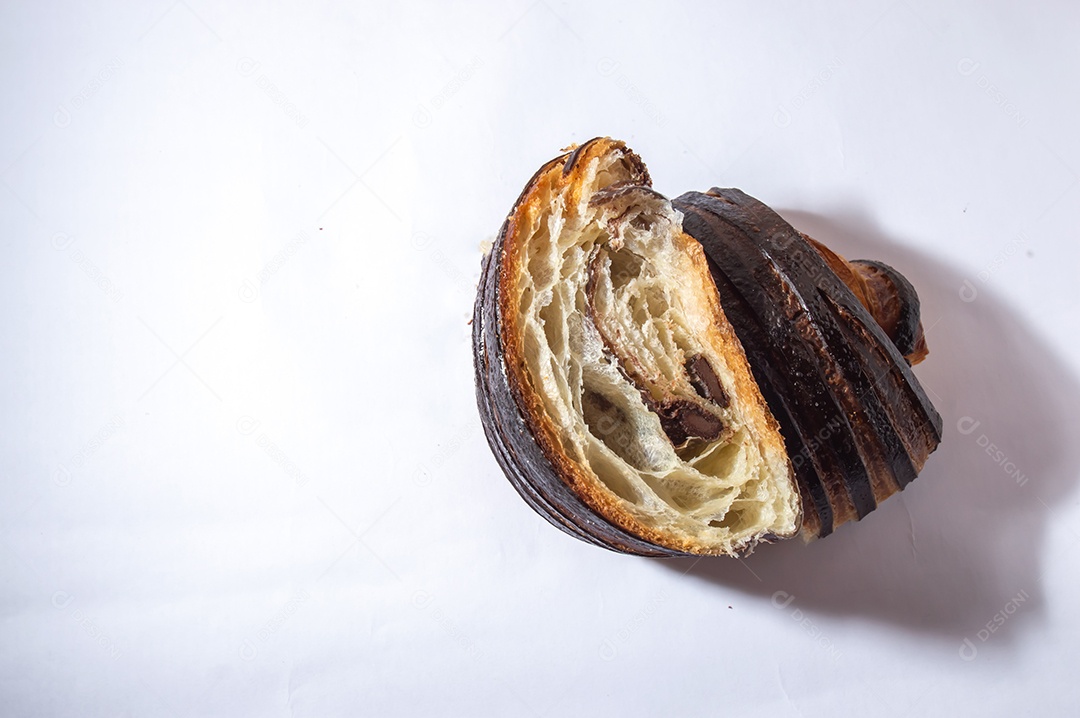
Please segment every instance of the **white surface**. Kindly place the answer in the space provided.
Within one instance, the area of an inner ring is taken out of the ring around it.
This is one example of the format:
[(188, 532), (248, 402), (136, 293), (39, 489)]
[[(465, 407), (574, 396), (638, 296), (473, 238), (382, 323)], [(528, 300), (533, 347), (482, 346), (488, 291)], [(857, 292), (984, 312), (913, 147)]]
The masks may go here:
[[(225, 9), (201, 0), (4, 7), (0, 14), (2, 296), (3, 500), (0, 504), (0, 704), (5, 715), (914, 715), (1062, 715), (1075, 713), (1078, 633), (1080, 346), (1076, 290), (1080, 5), (899, 2), (652, 9), (623, 2), (585, 8), (552, 0), (466, 6), (331, 3)], [(622, 138), (643, 155), (662, 193), (738, 185), (842, 252), (890, 261), (920, 289), (932, 355), (917, 369), (945, 418), (946, 439), (915, 485), (864, 521), (818, 544), (765, 547), (747, 561), (653, 561), (611, 554), (565, 536), (530, 511), (501, 475), (477, 425), (468, 326), (482, 240), (492, 237), (529, 175), (563, 146), (601, 134)]]

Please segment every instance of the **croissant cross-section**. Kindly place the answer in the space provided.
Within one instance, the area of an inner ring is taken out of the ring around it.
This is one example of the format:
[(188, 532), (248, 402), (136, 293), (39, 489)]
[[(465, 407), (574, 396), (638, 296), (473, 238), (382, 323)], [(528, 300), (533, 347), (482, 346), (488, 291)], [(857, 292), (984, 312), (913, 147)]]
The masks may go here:
[[(739, 555), (761, 542), (794, 536), (808, 518), (813, 535), (824, 534), (843, 519), (860, 517), (890, 492), (874, 490), (868, 471), (866, 495), (853, 497), (845, 476), (821, 476), (822, 471), (859, 470), (855, 458), (886, 459), (869, 438), (822, 458), (816, 446), (804, 463), (791, 459), (807, 446), (798, 433), (811, 413), (787, 407), (775, 366), (754, 367), (751, 358), (780, 353), (766, 338), (747, 355), (739, 328), (760, 331), (755, 313), (743, 312), (733, 327), (720, 301), (740, 302), (746, 276), (718, 277), (717, 253), (726, 251), (714, 225), (719, 222), (685, 195), (681, 207), (653, 190), (642, 160), (618, 141), (598, 137), (542, 166), (525, 188), (484, 262), (473, 322), (478, 402), (487, 438), (501, 467), (524, 499), (551, 523), (582, 539), (617, 551), (658, 556), (689, 554)], [(823, 267), (830, 260), (859, 280), (865, 297), (874, 297), (876, 314), (889, 317), (891, 334), (877, 327), (874, 337), (891, 344), (886, 359), (925, 356), (916, 300), (912, 325), (910, 302), (876, 300), (897, 283), (892, 269), (851, 265), (822, 248), (815, 255)], [(687, 211), (713, 234), (703, 239), (683, 230)], [(791, 301), (776, 286), (762, 289), (763, 301)], [(832, 311), (839, 315), (853, 311), (846, 297)], [(809, 339), (799, 350), (805, 356), (820, 348)], [(865, 307), (857, 320), (873, 322)], [(748, 277), (761, 270), (744, 262)], [(726, 298), (723, 281), (737, 287)]]

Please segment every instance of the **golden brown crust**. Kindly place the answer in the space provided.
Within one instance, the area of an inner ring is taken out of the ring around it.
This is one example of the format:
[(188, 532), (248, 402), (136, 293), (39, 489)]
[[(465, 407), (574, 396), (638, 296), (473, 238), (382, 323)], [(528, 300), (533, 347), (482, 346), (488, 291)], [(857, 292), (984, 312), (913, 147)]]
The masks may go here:
[[(924, 360), (929, 354), (917, 310), (918, 297), (906, 280), (898, 281), (897, 274), (885, 265), (875, 262), (851, 262), (818, 241), (801, 232), (803, 238), (818, 252), (832, 271), (839, 277), (887, 334), (894, 340), (910, 365), (914, 366)], [(916, 303), (914, 316), (911, 313), (911, 302)]]

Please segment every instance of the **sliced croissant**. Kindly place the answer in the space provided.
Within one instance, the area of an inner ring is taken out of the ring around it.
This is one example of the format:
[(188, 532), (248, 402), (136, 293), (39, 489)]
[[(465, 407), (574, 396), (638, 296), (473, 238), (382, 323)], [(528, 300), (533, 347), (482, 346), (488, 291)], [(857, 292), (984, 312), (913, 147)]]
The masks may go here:
[(652, 189), (644, 163), (621, 142), (599, 137), (553, 160), (540, 169), (523, 191), (484, 263), (472, 324), (478, 403), (489, 444), (513, 486), (537, 512), (570, 534), (612, 550), (654, 556), (694, 554), (741, 555), (758, 544), (803, 533), (807, 539), (828, 534), (837, 524), (861, 518), (913, 478), (940, 439), (940, 421), (908, 367), (926, 355), (914, 289), (893, 269), (871, 262), (849, 262), (792, 229), (764, 205), (733, 189), (683, 195), (674, 204)]

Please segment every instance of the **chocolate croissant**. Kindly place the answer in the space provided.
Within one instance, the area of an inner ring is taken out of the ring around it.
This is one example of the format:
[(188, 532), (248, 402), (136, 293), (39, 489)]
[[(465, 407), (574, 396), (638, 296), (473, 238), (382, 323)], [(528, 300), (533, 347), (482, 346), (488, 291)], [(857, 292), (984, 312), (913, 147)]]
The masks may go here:
[(510, 482), (533, 509), (569, 534), (612, 550), (648, 556), (745, 555), (759, 543), (801, 535), (808, 539), (826, 535), (843, 522), (861, 518), (913, 479), (940, 440), (941, 421), (909, 367), (927, 355), (914, 288), (896, 271), (877, 262), (849, 262), (797, 231), (760, 202), (732, 188), (685, 194), (672, 202), (654, 190), (644, 163), (621, 142), (598, 137), (548, 162), (528, 182), (485, 259), (472, 321), (478, 403), (487, 440)]

